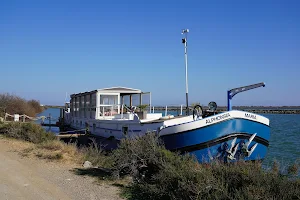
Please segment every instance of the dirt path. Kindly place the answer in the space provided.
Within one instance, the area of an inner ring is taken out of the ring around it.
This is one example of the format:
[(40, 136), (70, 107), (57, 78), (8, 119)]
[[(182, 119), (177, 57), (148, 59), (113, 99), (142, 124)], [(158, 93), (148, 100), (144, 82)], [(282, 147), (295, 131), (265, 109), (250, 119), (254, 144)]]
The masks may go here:
[(76, 175), (72, 171), (73, 169), (80, 166), (62, 164), (44, 161), (44, 160), (23, 157), (15, 151), (18, 142), (6, 140), (0, 138), (0, 199), (15, 200), (23, 199), (24, 200), (37, 200), (35, 199), (44, 200), (67, 200), (72, 199), (76, 200), (86, 199), (117, 200), (121, 199), (118, 194), (118, 188), (108, 185), (101, 185), (96, 182), (96, 178)]

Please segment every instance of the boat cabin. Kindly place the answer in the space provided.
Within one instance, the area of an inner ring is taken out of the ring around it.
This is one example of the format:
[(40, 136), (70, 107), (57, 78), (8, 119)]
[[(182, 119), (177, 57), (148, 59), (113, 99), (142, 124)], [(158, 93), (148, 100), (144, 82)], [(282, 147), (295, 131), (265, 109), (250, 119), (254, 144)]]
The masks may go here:
[[(116, 118), (112, 116), (118, 115), (125, 114), (133, 108), (133, 95), (139, 95), (139, 101), (137, 106), (142, 106), (142, 99), (143, 95), (148, 94), (150, 98), (149, 104), (147, 104), (147, 107), (151, 108), (151, 92), (142, 92), (141, 90), (137, 89), (122, 87), (110, 87), (112, 88), (107, 88), (95, 90), (87, 92), (74, 94), (71, 95), (70, 106), (71, 117), (78, 118), (95, 119), (112, 118)], [(125, 105), (125, 98), (129, 96), (129, 105)], [(145, 118), (145, 116), (138, 116), (141, 118)]]

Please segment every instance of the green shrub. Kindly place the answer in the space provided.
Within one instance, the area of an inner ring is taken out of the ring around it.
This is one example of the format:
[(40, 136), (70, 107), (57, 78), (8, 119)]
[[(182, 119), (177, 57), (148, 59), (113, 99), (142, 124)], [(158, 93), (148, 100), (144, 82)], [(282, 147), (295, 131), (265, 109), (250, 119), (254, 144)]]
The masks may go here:
[(40, 125), (32, 123), (31, 123), (12, 122), (8, 123), (4, 123), (0, 124), (0, 134), (2, 134), (8, 137), (28, 141), (34, 143), (39, 143), (50, 140), (54, 140), (55, 138), (55, 134), (50, 132), (46, 132)]
[[(119, 148), (114, 151), (112, 155), (114, 162), (113, 170), (115, 177), (118, 178), (128, 174), (132, 176), (133, 181), (123, 192), (127, 198), (136, 200), (141, 199), (145, 200), (150, 199), (178, 200), (203, 199), (300, 199), (300, 183), (299, 179), (292, 180), (287, 177), (279, 173), (270, 172), (263, 170), (260, 163), (254, 162), (243, 162), (228, 164), (216, 162), (208, 164), (198, 164), (192, 155), (179, 155), (178, 153), (167, 151), (153, 132), (143, 137), (138, 137), (131, 139), (125, 139), (121, 141)], [(289, 171), (295, 173), (296, 169), (293, 166)]]
[(198, 182), (197, 180), (199, 180), (203, 178), (204, 173), (202, 173), (203, 169), (199, 168), (193, 156), (187, 155), (181, 156), (176, 153), (171, 152), (165, 149), (165, 148), (154, 133), (150, 133), (143, 137), (137, 137), (133, 139), (126, 139), (122, 140), (120, 146), (113, 153), (115, 164), (114, 168), (115, 176), (118, 177), (128, 174), (132, 176), (134, 181), (131, 186), (131, 195), (133, 199), (188, 199), (197, 195), (199, 186), (207, 187), (206, 184), (210, 184), (210, 180)]
[(80, 152), (82, 153), (84, 162), (85, 161), (90, 161), (93, 165), (93, 166), (109, 168), (113, 165), (112, 164), (113, 161), (110, 156), (107, 156), (101, 146), (95, 141), (97, 140), (92, 139), (90, 145), (86, 146), (80, 148)]

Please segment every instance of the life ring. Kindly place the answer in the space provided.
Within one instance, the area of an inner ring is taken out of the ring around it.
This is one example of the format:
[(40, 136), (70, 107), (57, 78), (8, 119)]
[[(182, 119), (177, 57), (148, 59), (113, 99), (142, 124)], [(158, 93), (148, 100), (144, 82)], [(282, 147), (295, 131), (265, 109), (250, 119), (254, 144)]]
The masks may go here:
[(169, 115), (161, 117), (158, 119), (169, 119), (174, 118), (174, 115)]

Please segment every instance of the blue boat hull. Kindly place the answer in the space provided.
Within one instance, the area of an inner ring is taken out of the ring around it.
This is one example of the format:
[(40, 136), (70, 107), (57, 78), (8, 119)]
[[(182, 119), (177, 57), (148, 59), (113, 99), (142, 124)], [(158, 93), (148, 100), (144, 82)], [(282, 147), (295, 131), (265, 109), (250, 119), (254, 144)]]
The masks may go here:
[[(241, 159), (246, 160), (261, 160), (265, 158), (269, 144), (270, 132), (270, 127), (265, 124), (245, 119), (234, 118), (207, 126), (181, 132), (161, 136), (162, 139), (167, 149), (184, 153), (190, 153), (196, 156), (197, 160), (200, 162), (208, 162), (217, 159), (227, 162)], [(229, 159), (229, 155), (228, 151), (232, 145), (233, 140), (237, 148), (233, 158)], [(255, 136), (247, 149), (243, 148), (253, 134), (255, 134)], [(249, 152), (253, 146), (255, 145), (254, 149), (250, 154)]]

